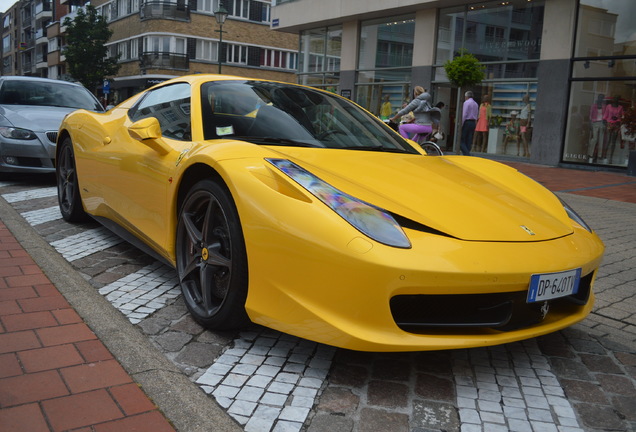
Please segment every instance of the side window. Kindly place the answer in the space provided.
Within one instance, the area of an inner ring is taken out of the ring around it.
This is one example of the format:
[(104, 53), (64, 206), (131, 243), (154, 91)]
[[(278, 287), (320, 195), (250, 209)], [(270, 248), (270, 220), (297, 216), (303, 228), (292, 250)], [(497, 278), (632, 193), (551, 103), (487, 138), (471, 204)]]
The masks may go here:
[(129, 113), (130, 119), (134, 122), (149, 117), (156, 117), (161, 126), (162, 135), (167, 138), (184, 141), (191, 141), (191, 127), (190, 106), (191, 92), (190, 85), (186, 83), (179, 83), (162, 87), (148, 93)]

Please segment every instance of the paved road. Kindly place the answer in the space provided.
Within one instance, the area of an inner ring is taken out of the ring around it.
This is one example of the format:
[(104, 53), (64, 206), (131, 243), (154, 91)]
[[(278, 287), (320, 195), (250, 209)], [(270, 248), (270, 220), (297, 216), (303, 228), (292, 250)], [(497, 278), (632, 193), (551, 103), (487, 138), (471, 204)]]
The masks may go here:
[[(84, 317), (82, 306), (77, 310), (129, 371), (181, 431), (210, 430), (203, 422), (206, 412), (217, 430), (330, 432), (337, 431), (577, 431), (636, 430), (636, 225), (636, 204), (572, 194), (561, 194), (599, 233), (608, 250), (596, 284), (597, 303), (593, 314), (582, 323), (561, 332), (528, 341), (495, 347), (451, 351), (389, 354), (352, 352), (321, 345), (255, 326), (237, 334), (205, 331), (190, 318), (180, 298), (174, 272), (95, 224), (71, 225), (60, 218), (52, 177), (34, 179), (0, 182), (2, 217), (22, 229), (26, 238), (42, 239), (51, 247), (42, 261), (57, 262), (82, 276), (87, 296), (97, 293), (105, 300), (98, 310), (94, 298)], [(139, 357), (158, 354), (169, 360), (190, 385), (173, 389), (185, 401), (189, 397), (204, 411), (197, 417), (183, 415), (184, 408), (165, 386), (169, 381), (144, 380), (144, 370), (135, 364)], [(107, 331), (100, 333), (103, 309), (108, 308), (127, 319), (118, 321), (140, 333), (150, 344), (140, 353)]]

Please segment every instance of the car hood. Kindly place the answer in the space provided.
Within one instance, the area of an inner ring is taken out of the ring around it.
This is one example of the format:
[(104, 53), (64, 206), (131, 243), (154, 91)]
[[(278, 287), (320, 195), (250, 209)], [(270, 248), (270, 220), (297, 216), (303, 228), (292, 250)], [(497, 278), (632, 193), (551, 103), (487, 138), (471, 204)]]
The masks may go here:
[(348, 194), (429, 228), (463, 240), (478, 241), (500, 241), (515, 242), (542, 241), (566, 236), (573, 232), (573, 226), (558, 198), (552, 193), (528, 177), (505, 165), (482, 158), (457, 156), (445, 156), (441, 157), (359, 151), (315, 149), (278, 149), (273, 150), (316, 175), (333, 186)]
[(13, 126), (27, 129), (39, 132), (58, 130), (65, 115), (76, 110), (76, 108), (43, 106), (20, 105), (10, 106), (4, 105), (0, 107), (0, 115), (4, 116)]

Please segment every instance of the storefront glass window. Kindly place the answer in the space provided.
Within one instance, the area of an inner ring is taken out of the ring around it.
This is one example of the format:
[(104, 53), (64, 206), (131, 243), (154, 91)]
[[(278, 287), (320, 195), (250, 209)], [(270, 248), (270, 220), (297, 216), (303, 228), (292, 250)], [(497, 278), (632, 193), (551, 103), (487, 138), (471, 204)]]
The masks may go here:
[(636, 14), (636, 3), (632, 0), (580, 0), (575, 50), (572, 72), (568, 118), (563, 156), (565, 162), (619, 166), (627, 166), (629, 151), (636, 150), (636, 111), (634, 107), (636, 99), (636, 31), (633, 24), (633, 18)]
[(368, 70), (385, 67), (411, 66), (413, 54), (415, 22), (413, 15), (412, 16), (394, 17), (387, 19), (368, 21), (362, 22), (360, 37), (360, 48), (358, 62), (358, 70)]
[[(480, 105), (489, 99), (484, 112), (491, 116), (479, 122), (472, 152), (525, 157), (530, 156), (539, 62), (542, 39), (544, 7), (544, 1), (513, 0), (504, 2), (491, 2), (440, 9), (437, 36), (436, 63), (433, 90), (435, 100), (444, 101), (449, 107), (447, 121), (442, 120), (442, 126), (447, 137), (446, 150), (459, 151), (459, 127), (455, 121), (464, 100), (463, 93), (467, 90), (473, 90), (475, 101)], [(449, 85), (443, 65), (463, 49), (477, 57), (485, 68), (486, 78), (480, 85), (467, 89), (457, 89)]]
[(524, 77), (529, 75), (524, 65), (515, 62), (539, 59), (543, 26), (544, 1), (513, 0), (504, 2), (492, 2), (460, 7), (442, 9), (440, 13), (436, 57), (436, 64), (443, 64), (461, 49), (466, 49), (483, 63), (496, 62), (506, 62), (495, 66), (489, 66), (488, 78), (507, 78), (511, 76)]
[(306, 31), (301, 33), (300, 42), (299, 67), (299, 82), (303, 84), (324, 88), (333, 86), (339, 79), (341, 47), (342, 39), (342, 30), (341, 26), (333, 26)]
[[(360, 48), (358, 60), (358, 70), (356, 88), (356, 102), (378, 115), (386, 118), (386, 112), (395, 112), (401, 107), (405, 99), (409, 100), (408, 95), (411, 78), (411, 68), (413, 56), (415, 20), (413, 15), (406, 15), (362, 22), (360, 33)], [(384, 104), (386, 111), (383, 115), (381, 108)]]

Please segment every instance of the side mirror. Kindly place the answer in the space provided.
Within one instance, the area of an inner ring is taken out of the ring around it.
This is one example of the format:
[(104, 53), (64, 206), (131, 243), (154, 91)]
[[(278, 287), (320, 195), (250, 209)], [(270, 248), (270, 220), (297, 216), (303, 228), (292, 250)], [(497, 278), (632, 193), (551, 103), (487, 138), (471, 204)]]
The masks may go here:
[(131, 137), (141, 142), (154, 150), (161, 155), (166, 155), (173, 149), (162, 140), (161, 129), (159, 121), (154, 117), (147, 117), (132, 124), (128, 129), (128, 131)]

